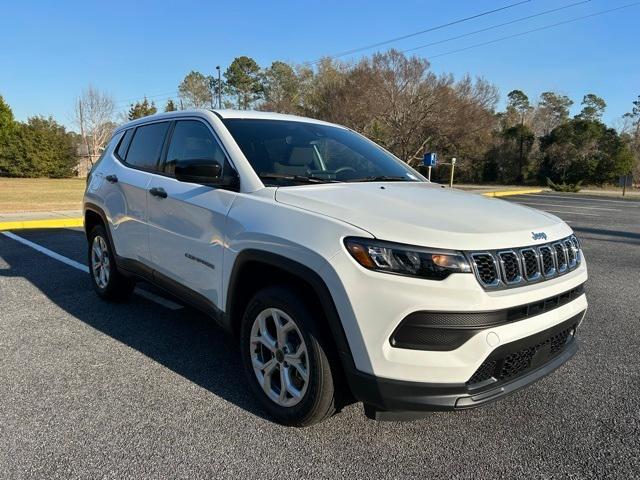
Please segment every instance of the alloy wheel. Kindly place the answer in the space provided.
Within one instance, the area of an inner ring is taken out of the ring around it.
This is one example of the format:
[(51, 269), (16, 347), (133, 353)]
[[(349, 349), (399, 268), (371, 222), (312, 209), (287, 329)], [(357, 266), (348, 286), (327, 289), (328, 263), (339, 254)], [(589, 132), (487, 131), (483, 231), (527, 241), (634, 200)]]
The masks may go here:
[(250, 338), (250, 350), (252, 366), (257, 379), (265, 394), (277, 405), (285, 407), (291, 407), (297, 404), (303, 399), (309, 383), (309, 359), (306, 345), (302, 334), (297, 326), (287, 313), (277, 308), (267, 308), (258, 314), (253, 323)]
[(108, 285), (111, 269), (110, 259), (107, 245), (102, 236), (98, 235), (93, 239), (91, 254), (91, 266), (93, 277), (97, 285), (100, 289), (104, 289)]

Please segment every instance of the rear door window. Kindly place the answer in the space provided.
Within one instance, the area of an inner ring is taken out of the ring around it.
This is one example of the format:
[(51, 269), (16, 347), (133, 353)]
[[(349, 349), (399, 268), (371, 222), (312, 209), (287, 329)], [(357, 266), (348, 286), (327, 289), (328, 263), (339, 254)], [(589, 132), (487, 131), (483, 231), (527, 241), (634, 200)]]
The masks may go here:
[(169, 122), (162, 122), (137, 127), (125, 158), (125, 162), (132, 167), (153, 171), (157, 170), (160, 157), (167, 131), (169, 126)]

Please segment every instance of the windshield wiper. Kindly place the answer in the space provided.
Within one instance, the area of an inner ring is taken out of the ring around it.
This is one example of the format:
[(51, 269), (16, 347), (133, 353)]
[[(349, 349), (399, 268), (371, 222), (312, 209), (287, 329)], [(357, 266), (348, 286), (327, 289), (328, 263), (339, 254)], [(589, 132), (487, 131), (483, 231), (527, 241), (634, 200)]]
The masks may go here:
[(334, 182), (331, 180), (325, 179), (312, 176), (296, 175), (291, 175), (272, 173), (259, 174), (259, 178), (269, 179), (282, 180), (286, 180), (296, 182), (314, 184), (321, 183)]
[(379, 176), (372, 176), (352, 179), (346, 180), (349, 182), (368, 182), (389, 181), (412, 181), (406, 177), (402, 176), (391, 176), (381, 175)]

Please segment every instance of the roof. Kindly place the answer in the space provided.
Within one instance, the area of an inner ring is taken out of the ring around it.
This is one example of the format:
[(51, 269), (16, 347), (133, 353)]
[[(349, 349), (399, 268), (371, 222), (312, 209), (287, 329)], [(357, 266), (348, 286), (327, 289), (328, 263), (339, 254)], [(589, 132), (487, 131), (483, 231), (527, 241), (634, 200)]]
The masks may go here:
[(115, 132), (116, 133), (133, 126), (151, 121), (189, 116), (196, 116), (205, 117), (213, 113), (224, 119), (251, 119), (278, 120), (299, 121), (325, 125), (340, 126), (326, 122), (310, 118), (293, 115), (259, 111), (247, 110), (219, 109), (221, 110), (201, 109), (188, 109), (169, 112), (158, 113), (128, 122), (118, 127)]
[(334, 125), (327, 122), (311, 118), (288, 114), (284, 114), (272, 112), (249, 110), (243, 110), (225, 109), (217, 110), (218, 109), (212, 111), (224, 119), (254, 119), (277, 120), (302, 121), (328, 125)]

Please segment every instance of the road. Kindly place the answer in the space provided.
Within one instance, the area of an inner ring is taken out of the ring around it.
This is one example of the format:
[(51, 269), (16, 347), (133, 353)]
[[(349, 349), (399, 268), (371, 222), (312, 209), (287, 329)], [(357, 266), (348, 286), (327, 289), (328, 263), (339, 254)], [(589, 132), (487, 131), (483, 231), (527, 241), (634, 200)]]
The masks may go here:
[[(0, 234), (0, 470), (2, 478), (381, 478), (640, 478), (640, 202), (548, 194), (512, 197), (508, 200), (547, 210), (567, 220), (581, 239), (591, 274), (587, 287), (590, 308), (579, 332), (580, 350), (574, 359), (547, 378), (503, 400), (475, 410), (451, 413), (432, 413), (422, 420), (404, 423), (373, 422), (364, 417), (361, 404), (353, 404), (324, 423), (305, 429), (284, 428), (271, 422), (250, 395), (242, 375), (236, 344), (204, 317), (147, 286), (126, 304), (105, 304), (94, 295), (86, 273), (81, 270), (85, 263), (85, 238), (80, 230), (19, 231), (15, 239)], [(32, 248), (35, 244), (73, 261), (64, 263)]]

